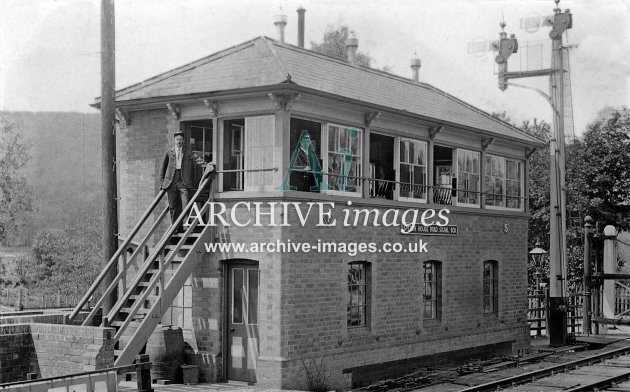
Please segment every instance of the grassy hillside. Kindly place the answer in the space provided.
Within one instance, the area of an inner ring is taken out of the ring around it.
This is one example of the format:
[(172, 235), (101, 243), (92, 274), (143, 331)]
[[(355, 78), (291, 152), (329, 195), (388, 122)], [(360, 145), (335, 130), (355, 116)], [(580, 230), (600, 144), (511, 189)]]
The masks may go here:
[(27, 140), (32, 143), (31, 152), (32, 158), (27, 171), (28, 181), (34, 192), (34, 213), (26, 234), (31, 238), (42, 229), (62, 229), (81, 221), (87, 215), (85, 210), (101, 204), (101, 154), (100, 113), (52, 112), (0, 112), (0, 116), (7, 118), (17, 124)]

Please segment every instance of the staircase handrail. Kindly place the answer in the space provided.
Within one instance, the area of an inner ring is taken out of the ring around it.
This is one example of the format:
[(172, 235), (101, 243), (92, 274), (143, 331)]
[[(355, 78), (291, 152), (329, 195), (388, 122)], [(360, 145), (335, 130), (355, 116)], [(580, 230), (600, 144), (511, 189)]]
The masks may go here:
[(166, 190), (161, 189), (141, 218), (127, 237), (127, 238), (110, 259), (106, 265), (101, 271), (101, 272), (69, 316), (69, 320), (73, 320), (78, 314), (106, 277), (110, 272), (110, 270), (113, 266), (118, 264), (118, 259), (122, 253), (128, 246), (157, 206), (166, 192)]
[(166, 215), (169, 209), (167, 205), (147, 232), (140, 244), (132, 254), (128, 260), (123, 260), (125, 264), (123, 271), (119, 271), (115, 278), (111, 281), (109, 286), (101, 293), (101, 297), (99, 299), (94, 305), (91, 311), (83, 322), (84, 326), (90, 325), (90, 321), (94, 317), (105, 300), (118, 285), (119, 280), (126, 279), (126, 268), (134, 259), (138, 253), (142, 251), (142, 246), (144, 246), (150, 237)]
[[(191, 197), (188, 203), (183, 209), (181, 213), (176, 220), (166, 231), (162, 236), (158, 243), (141, 268), (136, 274), (134, 281), (130, 284), (128, 289), (116, 303), (106, 316), (108, 322), (118, 313), (144, 275), (150, 268), (153, 261), (157, 258), (172, 236), (184, 219), (196, 201), (199, 195), (203, 192), (205, 187), (212, 178), (216, 176), (216, 172), (212, 169), (204, 172), (201, 182), (193, 197)], [(128, 319), (129, 320), (135, 315), (133, 314), (129, 314)], [(215, 176), (210, 175), (215, 174)]]

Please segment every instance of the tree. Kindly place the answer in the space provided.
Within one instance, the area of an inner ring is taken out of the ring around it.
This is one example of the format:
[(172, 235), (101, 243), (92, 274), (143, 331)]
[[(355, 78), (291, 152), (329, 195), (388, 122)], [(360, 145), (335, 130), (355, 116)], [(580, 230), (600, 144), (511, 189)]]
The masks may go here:
[[(619, 213), (619, 205), (630, 205), (630, 115), (630, 110), (626, 108), (615, 109), (605, 108), (594, 122), (589, 124), (582, 138), (572, 140), (566, 143), (566, 170), (565, 175), (567, 211), (567, 278), (570, 286), (580, 283), (583, 275), (583, 258), (582, 229), (584, 216), (589, 215), (602, 227), (607, 224), (625, 228), (630, 227), (630, 217)], [(537, 150), (529, 159), (529, 203), (531, 215), (529, 227), (529, 243), (531, 249), (538, 239), (544, 249), (549, 249), (549, 193), (549, 175), (550, 153), (548, 144), (546, 148)], [(549, 123), (525, 121), (520, 129), (549, 141), (551, 134)], [(496, 115), (505, 120), (506, 116)], [(534, 277), (530, 276), (530, 285)], [(530, 265), (530, 273), (534, 269)], [(542, 267), (547, 270), (548, 265)]]
[(0, 117), (0, 243), (11, 243), (18, 235), (19, 222), (24, 220), (27, 214), (32, 208), (32, 192), (27, 183), (24, 171), (30, 159), (30, 145), (23, 140), (20, 130), (15, 124)]
[[(325, 32), (321, 43), (317, 43), (311, 40), (311, 48), (313, 51), (341, 59), (347, 60), (346, 44), (349, 34), (349, 30), (347, 26), (338, 26), (331, 24), (329, 24)], [(357, 50), (357, 63), (369, 68), (372, 61), (372, 58), (368, 55)]]
[(37, 281), (40, 288), (54, 289), (65, 295), (79, 294), (86, 291), (101, 270), (101, 236), (102, 214), (98, 206), (94, 204), (93, 208), (87, 209), (82, 220), (75, 220), (74, 224), (63, 230), (43, 231), (38, 234), (32, 249), (32, 256), (33, 262), (31, 266), (32, 280)]
[(582, 202), (589, 215), (593, 217), (595, 221), (603, 225), (611, 224), (626, 229), (630, 228), (630, 217), (619, 213), (619, 205), (630, 205), (630, 109), (624, 107), (615, 109), (607, 107), (603, 109), (596, 120), (589, 124), (582, 138), (578, 141), (579, 151), (576, 155), (575, 175), (583, 198)]

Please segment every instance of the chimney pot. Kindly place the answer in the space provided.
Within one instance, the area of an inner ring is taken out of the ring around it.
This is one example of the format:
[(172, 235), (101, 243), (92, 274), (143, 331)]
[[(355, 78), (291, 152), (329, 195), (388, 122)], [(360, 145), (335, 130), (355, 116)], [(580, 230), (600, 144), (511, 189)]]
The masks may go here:
[(305, 21), (305, 14), (306, 10), (304, 7), (300, 6), (297, 10), (298, 16), (298, 46), (303, 48), (304, 47), (304, 43)]
[(421, 60), (418, 58), (413, 58), (411, 61), (411, 65), (413, 80), (418, 81), (419, 81), (419, 71), (421, 67)]
[(281, 14), (276, 14), (278, 15), (274, 15), (274, 25), (276, 26), (278, 34), (278, 37), (281, 43), (285, 43), (284, 32), (285, 27), (287, 24), (287, 15)]
[(350, 32), (350, 35), (346, 41), (346, 48), (348, 60), (350, 63), (355, 64), (357, 63), (357, 58), (358, 40), (354, 32)]

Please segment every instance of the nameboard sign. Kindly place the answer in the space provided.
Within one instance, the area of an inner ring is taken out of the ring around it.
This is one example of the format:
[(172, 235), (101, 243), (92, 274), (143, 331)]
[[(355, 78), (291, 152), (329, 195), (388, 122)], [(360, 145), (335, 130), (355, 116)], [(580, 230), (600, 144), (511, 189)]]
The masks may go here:
[(435, 225), (427, 226), (416, 224), (411, 230), (407, 230), (407, 228), (404, 228), (404, 231), (400, 231), (404, 234), (426, 235), (430, 235), (455, 236), (458, 234), (458, 226), (454, 225), (440, 226)]

